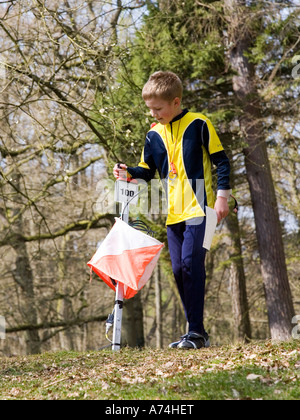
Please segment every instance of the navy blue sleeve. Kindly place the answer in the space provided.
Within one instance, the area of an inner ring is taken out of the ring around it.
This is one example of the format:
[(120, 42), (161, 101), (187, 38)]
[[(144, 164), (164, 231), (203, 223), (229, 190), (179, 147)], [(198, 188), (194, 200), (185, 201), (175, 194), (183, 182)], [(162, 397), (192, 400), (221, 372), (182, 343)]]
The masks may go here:
[(217, 168), (217, 189), (220, 190), (227, 190), (231, 189), (230, 184), (230, 163), (228, 158), (225, 152), (223, 151), (219, 151), (221, 152), (217, 152), (210, 155), (211, 160), (213, 163)]
[(128, 167), (127, 170), (128, 172), (133, 178), (138, 179), (142, 179), (148, 182), (155, 177), (156, 167), (153, 157), (150, 145), (150, 140), (147, 135), (145, 142), (144, 148), (142, 152), (141, 159), (139, 165), (136, 167)]
[(155, 177), (155, 169), (154, 171), (138, 166), (136, 167), (127, 167), (127, 170), (130, 175), (135, 179), (142, 179), (148, 182)]

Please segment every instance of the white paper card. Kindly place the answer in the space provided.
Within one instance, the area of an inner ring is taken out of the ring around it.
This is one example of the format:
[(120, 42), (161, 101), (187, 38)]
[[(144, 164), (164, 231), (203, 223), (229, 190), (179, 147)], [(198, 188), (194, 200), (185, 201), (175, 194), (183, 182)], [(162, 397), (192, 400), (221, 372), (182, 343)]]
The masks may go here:
[(139, 187), (137, 183), (129, 182), (125, 180), (117, 180), (115, 184), (115, 202), (126, 203), (130, 201), (130, 204), (135, 205), (137, 205), (139, 196), (138, 198)]
[(204, 239), (203, 243), (203, 247), (208, 250), (210, 250), (210, 249), (215, 232), (217, 224), (217, 214), (215, 210), (211, 208), (206, 206), (206, 226)]

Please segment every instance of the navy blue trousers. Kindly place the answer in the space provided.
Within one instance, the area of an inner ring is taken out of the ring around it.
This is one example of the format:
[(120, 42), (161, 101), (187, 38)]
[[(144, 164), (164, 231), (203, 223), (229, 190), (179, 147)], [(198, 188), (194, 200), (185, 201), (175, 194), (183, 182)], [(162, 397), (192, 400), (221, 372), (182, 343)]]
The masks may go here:
[(169, 249), (172, 265), (173, 272), (182, 302), (187, 320), (189, 324), (189, 332), (193, 331), (201, 334), (205, 333), (203, 322), (205, 287), (206, 274), (205, 269), (205, 263), (206, 249), (203, 248), (203, 243), (205, 231), (206, 217), (200, 219), (203, 223), (194, 225), (190, 225), (186, 222), (170, 225), (167, 226), (167, 233)]

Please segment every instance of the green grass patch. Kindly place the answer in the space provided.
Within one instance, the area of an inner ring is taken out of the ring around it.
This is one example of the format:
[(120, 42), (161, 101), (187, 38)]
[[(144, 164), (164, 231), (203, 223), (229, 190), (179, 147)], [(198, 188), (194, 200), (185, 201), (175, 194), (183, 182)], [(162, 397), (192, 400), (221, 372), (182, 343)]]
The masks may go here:
[(0, 399), (48, 399), (53, 400), (57, 399), (142, 400), (222, 400), (231, 399), (300, 400), (300, 358), (299, 341), (295, 340), (287, 343), (257, 342), (247, 345), (237, 345), (211, 348), (194, 351), (162, 350), (146, 349), (140, 350), (126, 348), (114, 353), (110, 350), (83, 353), (71, 352), (45, 353), (40, 355), (6, 358), (0, 358)]

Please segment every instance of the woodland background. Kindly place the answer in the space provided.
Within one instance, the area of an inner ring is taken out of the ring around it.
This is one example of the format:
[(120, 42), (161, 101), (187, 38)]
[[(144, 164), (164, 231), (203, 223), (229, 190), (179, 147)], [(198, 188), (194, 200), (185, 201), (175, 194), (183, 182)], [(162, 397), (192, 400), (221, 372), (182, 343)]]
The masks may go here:
[[(0, 2), (0, 283), (0, 315), (6, 319), (6, 340), (0, 340), (0, 354), (7, 355), (36, 353), (61, 349), (92, 350), (109, 344), (105, 339), (105, 320), (113, 307), (114, 293), (94, 276), (91, 283), (87, 263), (113, 224), (115, 214), (109, 212), (105, 180), (112, 177), (112, 168), (117, 161), (137, 166), (146, 133), (152, 121), (141, 97), (141, 89), (151, 73), (157, 70), (170, 70), (179, 74), (184, 84), (184, 107), (206, 114), (214, 124), (232, 162), (232, 185), (240, 206), (238, 217), (232, 213), (219, 227), (211, 251), (207, 254), (206, 326), (214, 344), (241, 340), (273, 338), (289, 339), (293, 328), (293, 315), (300, 314), (299, 193), (300, 150), (299, 101), (300, 73), (300, 3), (296, 1), (209, 1), (51, 0), (12, 0)], [(123, 342), (133, 346), (165, 347), (186, 330), (184, 318), (175, 287), (167, 247), (152, 278), (136, 297), (125, 303)], [(140, 215), (156, 232), (156, 237), (166, 243), (165, 216)]]

